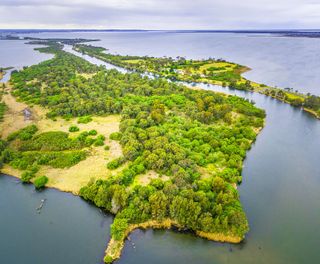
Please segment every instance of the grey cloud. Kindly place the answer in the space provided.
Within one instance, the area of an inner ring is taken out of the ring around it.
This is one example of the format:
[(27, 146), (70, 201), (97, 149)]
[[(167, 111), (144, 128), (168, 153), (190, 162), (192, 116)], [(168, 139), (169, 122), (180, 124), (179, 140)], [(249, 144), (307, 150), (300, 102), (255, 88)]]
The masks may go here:
[(313, 0), (245, 0), (239, 1), (227, 0), (154, 0), (51, 0), (0, 0), (0, 28), (124, 28), (169, 29), (235, 29), (247, 28), (251, 29), (262, 28), (317, 28), (320, 22), (320, 4)]

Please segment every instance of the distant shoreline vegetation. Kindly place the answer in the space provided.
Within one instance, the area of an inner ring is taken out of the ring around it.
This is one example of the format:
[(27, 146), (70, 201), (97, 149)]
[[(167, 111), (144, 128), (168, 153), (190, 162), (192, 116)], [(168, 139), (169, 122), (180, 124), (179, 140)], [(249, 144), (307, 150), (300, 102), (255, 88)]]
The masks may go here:
[(204, 60), (189, 60), (183, 57), (172, 58), (170, 57), (163, 57), (159, 58), (146, 56), (126, 56), (107, 53), (105, 48), (82, 44), (76, 44), (73, 48), (77, 51), (129, 70), (144, 73), (148, 72), (160, 77), (167, 78), (174, 81), (181, 81), (199, 83), (208, 83), (225, 87), (227, 86), (233, 89), (257, 92), (289, 104), (295, 107), (300, 107), (305, 111), (320, 119), (320, 97), (309, 94), (303, 94), (290, 88), (281, 89), (261, 84), (246, 79), (240, 75), (251, 69), (235, 63), (228, 62), (222, 59), (215, 59), (211, 58)]

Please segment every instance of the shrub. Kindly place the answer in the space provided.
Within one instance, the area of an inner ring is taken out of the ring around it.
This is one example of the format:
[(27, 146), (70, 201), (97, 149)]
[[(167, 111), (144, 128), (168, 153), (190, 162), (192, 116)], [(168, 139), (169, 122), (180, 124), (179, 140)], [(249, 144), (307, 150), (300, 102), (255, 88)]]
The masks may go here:
[(31, 140), (28, 141), (21, 145), (20, 150), (25, 151), (36, 150), (53, 151), (68, 150), (72, 149), (81, 148), (81, 143), (79, 147), (79, 145), (76, 141), (69, 138), (68, 137), (68, 133), (67, 133), (60, 131), (48, 131), (50, 132), (45, 132), (36, 136)]
[(64, 153), (58, 152), (54, 153), (53, 159), (48, 162), (48, 166), (49, 165), (55, 168), (63, 168), (70, 167), (75, 165), (86, 158), (86, 153), (83, 151), (75, 151), (71, 152), (68, 152)]
[(110, 150), (110, 146), (106, 145), (104, 148), (106, 151)]
[(77, 126), (72, 126), (69, 128), (69, 132), (76, 132), (80, 130)]
[(113, 262), (113, 258), (110, 256), (108, 255), (104, 257), (104, 262), (107, 264), (111, 264)]
[(120, 157), (111, 161), (107, 164), (107, 168), (113, 170), (111, 169), (115, 169), (119, 167), (125, 162), (125, 158), (124, 157)]
[(31, 179), (35, 176), (35, 173), (31, 171), (26, 171), (22, 173), (21, 177), (21, 181), (24, 183), (29, 183)]
[(101, 135), (100, 135), (96, 138), (99, 139), (100, 139), (104, 141), (105, 140), (105, 136)]
[(34, 182), (35, 188), (38, 189), (44, 188), (48, 181), (48, 178), (46, 176), (42, 176), (37, 178), (36, 178)]
[(38, 130), (37, 126), (33, 125), (30, 125), (26, 127), (10, 134), (9, 135), (7, 138), (8, 141), (12, 141), (16, 139), (25, 140), (23, 141), (31, 139), (32, 137)]
[(94, 146), (103, 146), (104, 145), (104, 141), (101, 139), (96, 139), (94, 143)]
[(93, 129), (94, 130), (91, 130), (87, 133), (90, 135), (97, 135), (97, 131)]
[(109, 138), (112, 140), (120, 140), (122, 136), (122, 133), (120, 132), (115, 132), (109, 135), (111, 136)]
[(116, 240), (122, 240), (124, 239), (125, 231), (127, 230), (128, 226), (128, 224), (127, 219), (118, 219), (116, 217), (112, 225), (111, 226), (111, 233), (112, 237)]
[[(28, 152), (23, 153), (21, 157), (16, 157), (9, 163), (15, 168), (20, 169), (27, 169), (31, 165), (35, 163), (42, 165), (48, 165), (55, 168), (64, 168), (73, 166), (85, 159), (87, 155), (85, 151), (69, 151), (65, 152), (61, 151), (44, 152), (38, 151), (34, 151)], [(32, 166), (31, 168), (30, 170), (32, 170)], [(23, 164), (23, 168), (22, 167)]]
[(93, 138), (89, 138), (89, 137), (85, 139), (85, 143), (87, 146), (91, 146), (96, 140)]
[(92, 121), (92, 117), (90, 116), (83, 116), (78, 118), (78, 123), (80, 124), (81, 123), (86, 124)]
[(94, 146), (103, 146), (104, 144), (105, 136), (101, 135), (99, 135), (96, 139), (94, 143)]

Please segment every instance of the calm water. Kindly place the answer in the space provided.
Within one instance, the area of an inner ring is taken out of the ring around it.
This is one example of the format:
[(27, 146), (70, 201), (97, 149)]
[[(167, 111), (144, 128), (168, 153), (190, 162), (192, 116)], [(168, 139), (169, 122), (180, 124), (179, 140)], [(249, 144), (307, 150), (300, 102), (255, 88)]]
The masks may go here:
[(58, 37), (71, 38), (78, 37), (96, 39), (101, 39), (101, 41), (93, 44), (102, 46), (114, 53), (136, 55), (169, 56), (185, 56), (196, 59), (212, 57), (217, 58), (222, 58), (242, 64), (251, 67), (253, 70), (244, 75), (248, 78), (258, 82), (281, 87), (291, 87), (307, 93), (308, 92), (315, 94), (320, 95), (320, 39), (310, 38), (299, 38), (277, 37), (264, 34), (258, 34), (204, 33), (165, 33), (161, 32), (137, 33), (106, 33), (88, 32), (72, 33), (51, 33), (29, 34), (29, 36), (40, 37)]
[[(135, 248), (127, 242), (122, 257), (117, 263), (122, 264), (159, 263), (172, 263), (176, 264), (193, 263), (207, 264), (218, 263), (253, 263), (273, 263), (277, 264), (288, 263), (317, 263), (320, 256), (318, 245), (320, 234), (320, 167), (319, 163), (320, 145), (320, 122), (297, 109), (262, 95), (229, 90), (213, 86), (201, 85), (205, 89), (213, 89), (236, 94), (254, 100), (258, 106), (267, 110), (267, 123), (245, 160), (243, 174), (243, 182), (240, 188), (241, 199), (250, 222), (251, 229), (245, 242), (239, 245), (230, 245), (206, 241), (189, 235), (176, 233), (171, 231), (136, 231), (131, 236), (131, 241), (135, 243)], [(86, 204), (79, 199), (70, 195), (51, 190), (39, 194), (31, 192), (33, 188), (15, 184), (6, 177), (0, 180), (1, 221), (7, 219), (1, 227), (6, 226), (0, 237), (0, 244), (8, 245), (7, 240), (16, 244), (14, 248), (1, 252), (0, 257), (6, 260), (15, 252), (30, 252), (47, 251), (48, 243), (52, 241), (51, 250), (54, 254), (46, 255), (45, 263), (99, 263), (108, 235), (108, 228), (111, 218), (105, 217), (97, 210)], [(104, 45), (112, 45), (114, 51), (136, 54), (161, 55), (179, 53), (195, 57), (202, 57), (214, 56), (215, 47), (210, 51), (210, 43), (219, 36), (205, 38), (205, 34), (159, 34), (105, 33), (103, 41)], [(49, 219), (60, 219), (68, 214), (71, 224), (60, 230), (61, 224), (53, 230), (48, 222), (36, 220), (38, 216), (46, 218), (46, 214), (50, 215)], [(43, 195), (51, 195), (40, 216), (35, 213), (35, 208)], [(41, 239), (37, 238), (38, 247), (33, 248), (29, 238), (34, 236), (38, 228), (47, 234)], [(231, 38), (241, 38), (248, 43), (266, 41), (264, 37), (257, 38), (237, 35)], [(23, 263), (30, 264), (37, 263), (29, 253), (25, 253)], [(299, 49), (300, 55), (293, 54), (287, 58), (288, 62), (294, 57), (307, 57), (303, 49)], [(3, 210), (1, 201), (8, 201), (18, 207), (18, 211), (6, 203)], [(5, 230), (19, 230), (19, 239)], [(240, 46), (236, 52), (240, 59), (241, 48), (244, 52), (250, 48)], [(288, 39), (269, 38), (268, 42), (288, 41)], [(74, 245), (87, 240), (86, 249)], [(34, 196), (37, 202), (27, 209), (25, 204), (31, 203)], [(198, 39), (200, 43), (186, 42), (188, 38)], [(67, 251), (70, 255), (68, 261), (61, 261)], [(320, 67), (312, 69), (311, 76), (316, 75)], [(63, 214), (59, 211), (62, 204), (66, 210)], [(290, 64), (286, 67), (290, 71), (296, 66)], [(101, 221), (107, 221), (103, 229), (100, 225)], [(58, 236), (72, 239), (57, 240)], [(34, 228), (17, 228), (26, 225)], [(206, 46), (201, 51), (197, 45)], [(73, 225), (79, 225), (78, 231), (74, 229)], [(91, 255), (86, 251), (93, 247)], [(223, 34), (222, 39), (231, 37)], [(259, 72), (267, 75), (266, 80), (272, 75)], [(177, 42), (169, 41), (173, 37)], [(289, 39), (296, 43), (298, 39)], [(9, 263), (21, 263), (17, 260)], [(34, 215), (28, 219), (29, 213)], [(95, 32), (91, 37), (97, 37)], [(154, 43), (149, 47), (147, 43)], [(289, 75), (295, 76), (292, 71)], [(64, 206), (69, 203), (73, 205)]]
[(44, 60), (52, 57), (51, 55), (37, 52), (33, 49), (41, 46), (33, 45), (24, 45), (25, 41), (13, 40), (0, 40), (0, 67), (11, 67), (20, 68), (24, 66), (28, 66), (39, 63)]
[[(0, 68), (12, 67), (15, 69), (20, 69), (24, 66), (29, 66), (40, 62), (53, 57), (52, 55), (48, 54), (40, 53), (34, 50), (34, 48), (42, 46), (32, 45), (25, 45), (25, 41), (13, 40), (0, 40)], [(1, 81), (6, 83), (10, 78), (10, 74), (12, 70), (8, 70)]]
[[(83, 201), (78, 197), (51, 189), (46, 190), (42, 192), (35, 192), (33, 185), (24, 185), (20, 183), (14, 178), (2, 175), (0, 176), (0, 263), (7, 264), (62, 264), (66, 263), (88, 264), (101, 263), (109, 234), (109, 227), (112, 221), (112, 217), (107, 217), (96, 208)], [(39, 215), (36, 210), (40, 204), (41, 199), (47, 199)]]

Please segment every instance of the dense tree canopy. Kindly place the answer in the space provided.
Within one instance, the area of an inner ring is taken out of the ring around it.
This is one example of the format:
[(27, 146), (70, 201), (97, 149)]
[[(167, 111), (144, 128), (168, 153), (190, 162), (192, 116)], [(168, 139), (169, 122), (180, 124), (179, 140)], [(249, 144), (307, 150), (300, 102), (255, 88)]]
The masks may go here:
[[(82, 188), (80, 193), (83, 198), (116, 215), (111, 231), (114, 239), (119, 240), (123, 239), (127, 227), (131, 224), (154, 220), (160, 221), (167, 218), (171, 219), (186, 229), (228, 234), (242, 238), (248, 230), (248, 224), (239, 200), (239, 194), (233, 186), (241, 181), (242, 163), (264, 120), (265, 113), (246, 100), (233, 96), (228, 96), (204, 90), (193, 90), (160, 78), (150, 79), (137, 73), (124, 74), (117, 71), (97, 67), (75, 56), (61, 50), (59, 45), (54, 44), (39, 51), (55, 53), (55, 58), (12, 74), (13, 94), (29, 104), (39, 104), (49, 109), (48, 118), (62, 117), (119, 114), (121, 115), (120, 131), (111, 135), (111, 140), (118, 140), (122, 146), (123, 156), (108, 163), (108, 169), (120, 168), (119, 173), (107, 180), (92, 181), (89, 185)], [(44, 150), (56, 153), (66, 150), (81, 152), (81, 148), (87, 144), (86, 136), (71, 140), (65, 132), (49, 132), (41, 134), (32, 135), (20, 146), (20, 151), (36, 153)], [(151, 170), (160, 176), (144, 186), (136, 182), (137, 177)], [(25, 155), (20, 153), (7, 153), (11, 164), (17, 165), (15, 155)], [(161, 175), (166, 175), (168, 180), (161, 180)], [(55, 143), (47, 144), (48, 140)]]
[(168, 57), (133, 56), (117, 55), (106, 52), (104, 48), (83, 44), (75, 44), (74, 49), (78, 51), (98, 58), (112, 64), (123, 67), (129, 70), (145, 73), (146, 72), (173, 80), (189, 82), (195, 82), (210, 83), (229, 87), (234, 89), (258, 92), (285, 102), (297, 107), (302, 106), (314, 115), (320, 118), (320, 97), (312, 95), (308, 95), (302, 94), (290, 88), (281, 89), (250, 81), (241, 76), (240, 74), (250, 69), (246, 67), (235, 63), (225, 61), (221, 59), (215, 59), (211, 58), (207, 59), (197, 60), (188, 59), (181, 57), (174, 58)]

